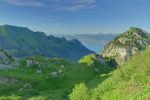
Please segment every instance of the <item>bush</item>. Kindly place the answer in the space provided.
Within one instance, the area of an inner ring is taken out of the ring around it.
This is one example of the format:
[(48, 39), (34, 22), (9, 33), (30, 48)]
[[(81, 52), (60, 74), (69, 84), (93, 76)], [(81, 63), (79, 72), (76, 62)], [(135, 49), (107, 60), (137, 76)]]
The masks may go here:
[(75, 87), (74, 87), (72, 92), (69, 96), (71, 100), (88, 100), (89, 96), (89, 94), (88, 89), (84, 83), (80, 83), (79, 85), (75, 85)]
[(40, 96), (36, 97), (32, 97), (28, 99), (30, 100), (46, 100), (46, 97)]

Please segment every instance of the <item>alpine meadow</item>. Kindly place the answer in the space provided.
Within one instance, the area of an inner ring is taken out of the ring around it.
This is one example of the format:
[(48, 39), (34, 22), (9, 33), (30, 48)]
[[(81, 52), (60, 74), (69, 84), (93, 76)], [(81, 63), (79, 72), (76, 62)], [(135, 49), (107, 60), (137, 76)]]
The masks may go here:
[(150, 12), (150, 1), (146, 0), (71, 0), (0, 0), (0, 100), (150, 100)]

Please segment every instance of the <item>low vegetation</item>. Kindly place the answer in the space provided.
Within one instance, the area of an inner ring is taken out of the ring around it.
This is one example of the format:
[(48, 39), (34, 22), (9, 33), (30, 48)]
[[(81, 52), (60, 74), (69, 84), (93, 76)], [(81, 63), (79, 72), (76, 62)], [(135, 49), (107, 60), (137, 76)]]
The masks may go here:
[[(146, 51), (140, 53), (132, 57), (124, 64), (117, 68), (118, 69), (110, 73), (108, 77), (106, 77), (102, 83), (100, 81), (98, 85), (98, 86), (94, 88), (90, 88), (88, 84), (81, 83), (73, 88), (72, 92), (70, 95), (70, 99), (73, 100), (81, 100), (80, 98), (84, 97), (82, 100), (111, 100), (112, 100), (113, 97), (113, 100), (147, 100), (149, 97), (150, 99), (150, 72), (150, 61), (149, 63), (150, 55), (150, 50), (146, 50)], [(93, 81), (92, 84), (96, 83), (98, 81)], [(86, 95), (85, 92), (88, 94), (90, 95)], [(83, 90), (82, 91), (78, 91), (81, 90)], [(84, 99), (87, 98), (89, 99)], [(84, 90), (84, 93), (83, 91)]]
[(54, 58), (47, 58), (39, 56), (34, 56), (36, 57), (30, 57), (21, 59), (19, 65), (20, 66), (15, 67), (12, 69), (5, 69), (0, 70), (0, 76), (2, 77), (0, 81), (6, 80), (5, 84), (1, 84), (0, 87), (0, 93), (1, 97), (0, 98), (11, 98), (15, 100), (25, 99), (34, 100), (46, 100), (44, 99), (36, 99), (39, 98), (43, 98), (55, 100), (64, 100), (69, 99), (67, 95), (71, 92), (71, 88), (73, 88), (75, 83), (76, 84), (83, 82), (87, 82), (92, 79), (96, 76), (103, 71), (101, 70), (98, 72), (93, 69), (85, 64), (81, 64), (62, 59)]
[[(106, 51), (106, 54), (111, 52), (112, 54), (116, 53), (118, 55), (122, 57), (122, 53), (125, 58), (121, 64), (117, 63), (116, 56), (103, 56), (103, 54), (98, 55), (96, 54), (92, 54), (85, 56), (80, 59), (78, 63), (71, 61), (59, 58), (49, 58), (42, 56), (34, 56), (18, 59), (12, 57), (2, 50), (0, 50), (0, 100), (145, 100), (150, 99), (150, 58), (149, 39), (149, 34), (140, 29), (136, 28), (131, 28), (128, 31), (116, 38), (119, 42), (127, 44), (127, 48), (126, 47), (122, 49), (118, 49), (119, 43), (115, 44), (116, 46), (114, 50), (108, 48)], [(138, 51), (131, 54), (132, 49), (136, 48), (128, 48), (133, 46), (137, 47)], [(109, 48), (114, 48), (113, 44)], [(118, 61), (123, 58), (118, 57)], [(144, 49), (139, 49), (144, 46)], [(135, 38), (133, 40), (131, 36)], [(71, 42), (77, 42), (76, 40)], [(141, 40), (138, 42), (137, 44), (137, 40)], [(108, 47), (106, 46), (104, 50)], [(112, 43), (110, 42), (108, 45)]]

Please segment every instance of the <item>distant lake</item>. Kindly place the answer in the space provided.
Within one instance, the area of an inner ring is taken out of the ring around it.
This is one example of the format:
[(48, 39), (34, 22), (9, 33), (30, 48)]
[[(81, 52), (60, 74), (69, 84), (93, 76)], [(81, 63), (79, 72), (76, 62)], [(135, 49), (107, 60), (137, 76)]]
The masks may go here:
[(69, 34), (71, 35), (61, 34), (54, 34), (59, 37), (64, 37), (69, 40), (72, 39), (77, 39), (85, 46), (89, 49), (99, 54), (103, 49), (106, 44), (110, 41), (112, 40), (117, 36), (119, 35), (117, 34), (104, 34), (101, 33), (97, 34), (71, 34), (73, 35)]
[(89, 49), (99, 54), (103, 49), (104, 47), (104, 45), (96, 44), (92, 45), (84, 44), (83, 42), (83, 45), (87, 47)]

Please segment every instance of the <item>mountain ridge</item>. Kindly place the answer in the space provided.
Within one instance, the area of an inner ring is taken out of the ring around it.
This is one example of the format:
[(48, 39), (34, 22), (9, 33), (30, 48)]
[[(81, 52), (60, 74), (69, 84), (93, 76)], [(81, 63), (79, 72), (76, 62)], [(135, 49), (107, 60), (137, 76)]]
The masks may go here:
[(83, 56), (87, 54), (93, 53), (93, 51), (91, 51), (85, 47), (77, 40), (71, 40), (69, 41), (64, 38), (60, 38), (50, 35), (51, 36), (46, 36), (44, 32), (36, 32), (32, 31), (26, 27), (21, 27), (9, 25), (4, 25), (0, 26), (0, 48), (4, 49), (12, 55), (16, 57), (23, 57), (35, 55), (41, 55), (49, 57), (59, 57), (73, 60), (77, 60), (81, 58)]

